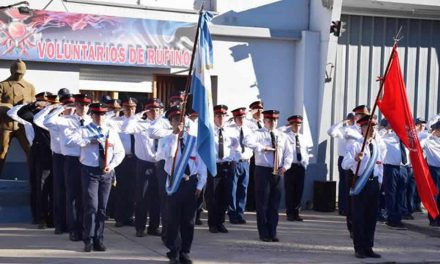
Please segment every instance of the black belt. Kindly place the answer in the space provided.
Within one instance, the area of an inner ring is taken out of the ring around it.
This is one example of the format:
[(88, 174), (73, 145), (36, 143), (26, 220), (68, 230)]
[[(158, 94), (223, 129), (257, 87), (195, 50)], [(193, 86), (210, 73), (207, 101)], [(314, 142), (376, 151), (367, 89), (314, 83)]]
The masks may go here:
[(216, 164), (219, 166), (227, 166), (232, 165), (232, 161), (226, 161), (224, 162), (217, 162)]

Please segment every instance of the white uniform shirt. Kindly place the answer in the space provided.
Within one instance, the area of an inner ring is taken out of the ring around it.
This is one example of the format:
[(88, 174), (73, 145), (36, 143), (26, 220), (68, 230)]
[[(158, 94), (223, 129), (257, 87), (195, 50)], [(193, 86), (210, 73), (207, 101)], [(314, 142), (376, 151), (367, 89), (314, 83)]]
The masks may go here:
[(156, 146), (158, 147), (159, 143), (159, 139), (154, 139), (150, 136), (149, 129), (151, 125), (155, 120), (145, 119), (147, 120), (138, 120), (135, 122), (126, 122), (126, 126), (121, 127), (124, 133), (133, 134), (135, 139), (135, 153), (136, 157), (144, 161), (153, 162), (159, 161), (156, 158), (156, 154), (157, 150), (155, 150)]
[(236, 137), (234, 130), (230, 127), (223, 127), (222, 129), (223, 143), (224, 148), (223, 146), (224, 153), (223, 158), (220, 159), (219, 154), (219, 134), (220, 128), (216, 126), (214, 128), (214, 135), (216, 154), (216, 161), (217, 163), (233, 161), (238, 161), (237, 150), (238, 152), (237, 148), (239, 145), (238, 139)]
[(249, 128), (253, 130), (257, 130), (261, 128), (258, 127), (258, 122), (260, 125), (262, 129), (264, 126), (263, 120), (261, 119), (262, 120), (257, 120), (252, 117), (250, 118), (249, 118), (247, 123), (248, 123)]
[(91, 120), (90, 116), (86, 115), (81, 117), (76, 114), (64, 116), (59, 116), (64, 110), (64, 106), (59, 106), (52, 112), (48, 115), (44, 121), (44, 125), (49, 128), (59, 131), (60, 141), (61, 154), (68, 156), (80, 157), (80, 146), (73, 144), (67, 144), (69, 140), (68, 136), (72, 132), (81, 127), (81, 119), (83, 119), (84, 125), (90, 124)]
[[(346, 170), (350, 170), (354, 173), (356, 172), (356, 168), (358, 163), (355, 159), (355, 157), (361, 150), (363, 139), (360, 139), (347, 147), (347, 151), (341, 164), (342, 168)], [(382, 163), (386, 154), (386, 148), (383, 143), (373, 138), (374, 147), (378, 148), (378, 160), (380, 164), (376, 162), (374, 166), (373, 172), (374, 176), (379, 177), (379, 182), (382, 182), (383, 176), (383, 167)], [(359, 170), (358, 175), (361, 175), (364, 171), (371, 156), (370, 150), (368, 144), (364, 147), (364, 156), (361, 162)]]
[(387, 131), (387, 133), (383, 134), (381, 138), (385, 144), (387, 150), (384, 159), (384, 164), (394, 165), (397, 166), (404, 165), (408, 165), (409, 161), (410, 161), (409, 157), (409, 153), (405, 146), (405, 153), (407, 157), (407, 163), (405, 164), (402, 163), (401, 153), (400, 146), (400, 142), (398, 137), (396, 133), (392, 131)]
[(50, 127), (45, 126), (44, 122), (49, 113), (53, 110), (56, 109), (57, 105), (50, 105), (48, 106), (47, 106), (36, 114), (35, 113), (34, 120), (34, 124), (44, 129), (49, 131), (50, 137), (50, 147), (52, 151), (53, 152), (57, 154), (61, 154), (60, 130)]
[[(234, 122), (229, 126), (234, 133), (235, 133), (235, 137), (238, 143), (238, 146), (237, 146), (234, 160), (238, 161), (239, 160), (250, 160), (250, 159), (253, 155), (253, 150), (245, 145), (244, 143), (244, 139), (251, 134), (252, 134), (252, 130), (246, 126), (244, 125), (240, 127)], [(242, 152), (242, 148), (240, 144), (240, 134), (241, 128), (243, 131), (243, 139), (242, 143), (244, 147), (244, 152)]]
[(430, 135), (421, 141), (421, 145), (424, 151), (428, 165), (436, 167), (440, 167), (440, 138), (430, 134)]
[(30, 146), (32, 146), (34, 138), (35, 138), (35, 132), (33, 126), (32, 128), (32, 123), (29, 122), (25, 120), (18, 116), (17, 112), (24, 106), (24, 104), (20, 104), (20, 105), (13, 106), (12, 108), (7, 111), (7, 115), (12, 119), (23, 125), (25, 130), (26, 137)]
[[(258, 166), (269, 167), (273, 167), (274, 163), (274, 151), (265, 151), (264, 148), (267, 147), (272, 147), (270, 132), (266, 128), (262, 128), (253, 132), (252, 134), (245, 138), (245, 144), (250, 147), (255, 151), (255, 164)], [(287, 137), (284, 133), (278, 130), (273, 130), (278, 147), (277, 149), (278, 153), (279, 160), (278, 167), (282, 167), (286, 170), (290, 169), (293, 159), (293, 152), (291, 144), (289, 144)]]
[[(309, 158), (308, 147), (305, 142), (306, 142), (303, 135), (298, 133), (294, 133), (291, 129), (287, 129), (285, 133), (286, 133), (288, 140), (289, 143), (291, 144), (293, 156), (293, 163), (297, 164), (301, 164), (306, 169), (309, 163)], [(296, 135), (298, 135), (299, 144), (300, 144), (301, 161), (298, 161), (297, 157), (296, 144), (297, 144), (296, 139)]]
[[(152, 138), (157, 139), (159, 139), (169, 135), (172, 134), (172, 127), (169, 120), (163, 116), (154, 121), (150, 127), (149, 132)], [(185, 128), (193, 134), (197, 134), (197, 123), (193, 121), (187, 117), (185, 117)]]
[[(132, 133), (128, 133), (122, 130), (123, 127), (130, 127), (130, 123), (134, 124), (138, 122), (140, 119), (135, 115), (132, 116), (128, 118), (124, 116), (116, 117), (114, 117), (107, 121), (109, 126), (117, 132), (118, 132), (122, 143), (123, 144), (126, 156), (130, 156), (136, 154), (131, 152), (134, 151), (135, 147), (135, 142), (133, 141), (132, 143)], [(134, 146), (131, 146), (133, 142)]]
[[(174, 157), (176, 152), (176, 148), (179, 148), (177, 152), (176, 163), (179, 158), (180, 154), (180, 144), (177, 143), (178, 138), (178, 134), (172, 134), (165, 137), (159, 142), (159, 146), (157, 154), (158, 159), (164, 159), (165, 161), (164, 169), (170, 176)], [(207, 174), (207, 170), (206, 166), (197, 152), (197, 144), (193, 144), (195, 145), (191, 151), (190, 157), (188, 163), (191, 175), (198, 174), (199, 178), (197, 185), (197, 190), (202, 190), (206, 182)], [(187, 133), (185, 132), (183, 136), (184, 143), (186, 141), (186, 137)]]
[[(92, 167), (99, 167), (99, 144), (92, 144), (91, 141), (96, 138), (96, 135), (90, 131), (87, 127), (82, 127), (74, 130), (69, 135), (69, 140), (66, 144), (73, 145), (77, 145), (81, 147), (80, 162), (84, 165)], [(102, 126), (102, 132), (104, 135), (108, 135), (107, 164), (108, 167), (112, 170), (120, 164), (124, 158), (125, 154), (124, 148), (122, 144), (119, 136), (117, 132), (113, 130), (106, 124)]]
[(344, 126), (344, 122), (340, 122), (336, 124), (335, 124), (328, 129), (327, 133), (329, 136), (337, 139), (338, 149), (338, 155), (340, 156), (344, 156), (346, 151), (347, 145), (347, 141), (345, 137), (345, 131), (347, 127), (348, 126)]

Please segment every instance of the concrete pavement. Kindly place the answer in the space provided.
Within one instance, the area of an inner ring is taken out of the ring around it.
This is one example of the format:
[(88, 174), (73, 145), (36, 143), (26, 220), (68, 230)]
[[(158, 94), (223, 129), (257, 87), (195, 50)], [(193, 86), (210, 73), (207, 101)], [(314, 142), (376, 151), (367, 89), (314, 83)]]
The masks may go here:
[[(259, 241), (256, 226), (255, 215), (251, 213), (247, 214), (248, 225), (233, 225), (227, 224), (230, 234), (212, 234), (207, 231), (206, 220), (203, 226), (197, 227), (191, 255), (195, 263), (440, 263), (440, 228), (429, 227), (425, 214), (416, 214), (416, 220), (407, 221), (410, 230), (391, 230), (382, 223), (378, 222), (375, 243), (375, 250), (382, 255), (382, 259), (371, 259), (359, 260), (354, 258), (352, 243), (346, 230), (344, 217), (340, 216), (335, 213), (321, 213), (313, 211), (305, 211), (304, 216), (305, 222), (285, 222), (285, 217), (281, 215), (278, 231), (281, 242), (277, 243), (267, 243)], [(167, 251), (158, 237), (147, 236), (142, 238), (135, 237), (135, 231), (133, 227), (127, 227), (115, 228), (112, 221), (108, 221), (105, 232), (105, 241), (108, 251), (86, 253), (82, 252), (83, 242), (69, 242), (67, 234), (59, 235), (53, 235), (53, 229), (38, 230), (35, 226), (28, 224), (0, 224), (0, 263), (31, 263), (96, 264), (101, 263), (111, 264), (168, 263), (165, 255)]]

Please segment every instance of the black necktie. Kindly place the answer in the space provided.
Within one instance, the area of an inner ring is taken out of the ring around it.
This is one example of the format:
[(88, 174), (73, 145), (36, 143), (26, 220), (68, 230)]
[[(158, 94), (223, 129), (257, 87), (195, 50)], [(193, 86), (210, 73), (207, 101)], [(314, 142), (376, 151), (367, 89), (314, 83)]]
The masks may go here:
[(154, 139), (154, 151), (157, 152), (158, 148), (159, 139)]
[(258, 130), (259, 129), (263, 128), (262, 127), (260, 123), (260, 121), (257, 121)]
[[(104, 146), (103, 144), (99, 142), (98, 144), (99, 148), (99, 157), (98, 159), (99, 163), (99, 167), (102, 169), (106, 168), (105, 167), (105, 151)], [(98, 132), (101, 134), (102, 134), (102, 129), (101, 127), (97, 127)]]
[(131, 154), (133, 154), (134, 156), (135, 152), (135, 139), (133, 134), (130, 134), (130, 143), (131, 149), (130, 147)]
[(81, 127), (84, 126), (84, 122), (85, 120), (81, 118), (80, 121), (80, 125)]
[(300, 144), (298, 135), (295, 135), (296, 147), (296, 149), (297, 161), (300, 162), (302, 161), (302, 157), (301, 152)]
[(400, 150), (401, 154), (401, 158), (402, 164), (406, 165), (408, 161), (407, 159), (406, 150), (405, 152), (405, 147), (401, 140), (399, 140)]
[(218, 152), (218, 156), (220, 160), (223, 159), (224, 155), (224, 140), (222, 132), (223, 128), (220, 128), (219, 130), (218, 149), (219, 147)]
[[(183, 137), (180, 137), (179, 140), (180, 141), (181, 155), (183, 154), (185, 147), (184, 141)], [(191, 175), (190, 169), (189, 167), (189, 163), (187, 163), (185, 169), (185, 174), (187, 175)]]
[(243, 129), (241, 126), (240, 131), (239, 141), (241, 148), (241, 152), (244, 153), (245, 149), (243, 142), (244, 136)]
[(276, 148), (276, 143), (275, 136), (273, 132), (274, 131), (270, 131), (271, 143), (273, 148)]

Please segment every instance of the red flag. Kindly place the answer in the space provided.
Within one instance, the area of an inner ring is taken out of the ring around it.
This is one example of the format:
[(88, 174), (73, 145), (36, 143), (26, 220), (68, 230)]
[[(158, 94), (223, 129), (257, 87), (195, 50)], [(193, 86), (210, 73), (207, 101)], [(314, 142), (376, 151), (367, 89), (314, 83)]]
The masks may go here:
[(389, 69), (384, 78), (384, 87), (383, 98), (378, 100), (377, 104), (391, 126), (403, 143), (410, 150), (410, 157), (413, 168), (416, 184), (421, 201), (428, 212), (435, 219), (439, 214), (436, 202), (434, 198), (438, 193), (437, 189), (430, 174), (417, 134), (413, 118), (409, 106), (397, 51), (397, 47), (395, 44), (391, 56), (391, 63)]

